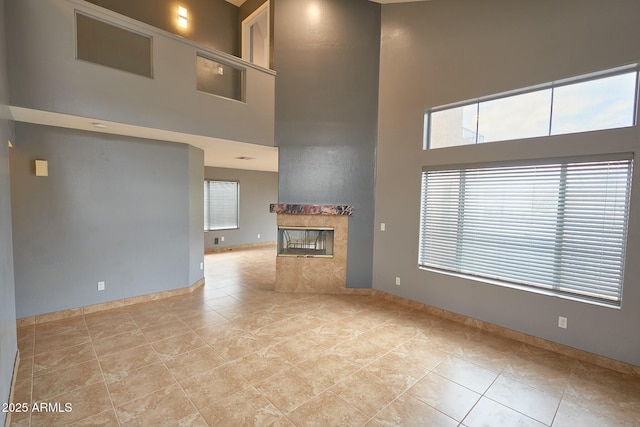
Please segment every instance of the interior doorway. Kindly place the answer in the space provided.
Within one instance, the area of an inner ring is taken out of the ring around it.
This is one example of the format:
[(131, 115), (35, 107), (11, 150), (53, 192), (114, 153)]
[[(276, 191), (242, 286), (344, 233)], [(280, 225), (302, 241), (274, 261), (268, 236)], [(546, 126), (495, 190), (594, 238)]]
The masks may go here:
[(247, 61), (265, 68), (269, 68), (270, 46), (269, 33), (270, 35), (269, 1), (267, 1), (250, 15), (242, 21), (242, 58)]

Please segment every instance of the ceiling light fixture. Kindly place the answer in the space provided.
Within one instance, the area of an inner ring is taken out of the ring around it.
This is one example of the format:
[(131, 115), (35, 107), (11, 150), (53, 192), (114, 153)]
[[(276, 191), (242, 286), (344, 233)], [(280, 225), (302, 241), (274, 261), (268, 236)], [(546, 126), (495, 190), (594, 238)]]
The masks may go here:
[(188, 26), (188, 12), (186, 8), (182, 6), (178, 6), (178, 25), (182, 28), (186, 29)]

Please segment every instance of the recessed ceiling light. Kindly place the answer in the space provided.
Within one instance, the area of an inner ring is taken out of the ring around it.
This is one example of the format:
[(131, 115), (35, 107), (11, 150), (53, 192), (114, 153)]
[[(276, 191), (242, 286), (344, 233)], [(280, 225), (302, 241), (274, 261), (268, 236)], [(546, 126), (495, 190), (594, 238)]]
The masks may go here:
[(106, 128), (108, 127), (104, 124), (99, 122), (95, 122), (91, 124), (94, 126), (94, 127), (102, 129)]
[(244, 156), (238, 156), (240, 157), (235, 157), (235, 159), (242, 160), (253, 160), (256, 158)]

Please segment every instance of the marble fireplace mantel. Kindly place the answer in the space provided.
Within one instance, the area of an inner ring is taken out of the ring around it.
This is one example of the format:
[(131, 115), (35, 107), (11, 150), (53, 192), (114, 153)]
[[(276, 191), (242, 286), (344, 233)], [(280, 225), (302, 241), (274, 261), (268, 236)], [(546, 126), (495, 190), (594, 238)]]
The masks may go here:
[(270, 213), (282, 214), (305, 215), (328, 215), (349, 216), (353, 215), (353, 207), (346, 205), (323, 205), (301, 204), (270, 204)]

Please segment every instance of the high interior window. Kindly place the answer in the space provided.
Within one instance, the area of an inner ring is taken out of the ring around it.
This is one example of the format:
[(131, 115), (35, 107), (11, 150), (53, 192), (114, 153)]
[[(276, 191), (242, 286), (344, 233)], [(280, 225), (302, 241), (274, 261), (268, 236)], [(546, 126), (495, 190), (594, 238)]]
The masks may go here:
[(635, 122), (637, 100), (638, 64), (627, 66), (597, 73), (510, 92), (506, 94), (493, 95), (479, 99), (431, 109), (425, 113), (425, 135), (424, 148), (429, 149), (546, 136), (633, 126)]
[(208, 180), (204, 182), (204, 231), (212, 230), (233, 229), (239, 228), (239, 183), (234, 181), (218, 181)]
[(150, 36), (131, 31), (76, 12), (76, 39), (77, 59), (136, 74), (142, 76), (152, 78), (152, 40)]
[(196, 87), (198, 91), (204, 92), (215, 95), (244, 102), (244, 91), (243, 91), (245, 75), (245, 70), (239, 68), (227, 63), (208, 58), (200, 54), (196, 55)]
[(605, 155), (605, 157), (524, 161), (517, 164), (473, 165), (424, 169), (422, 175), (422, 189), (419, 264), (421, 268), (488, 279), (496, 283), (618, 306), (621, 301), (632, 169), (632, 154)]

